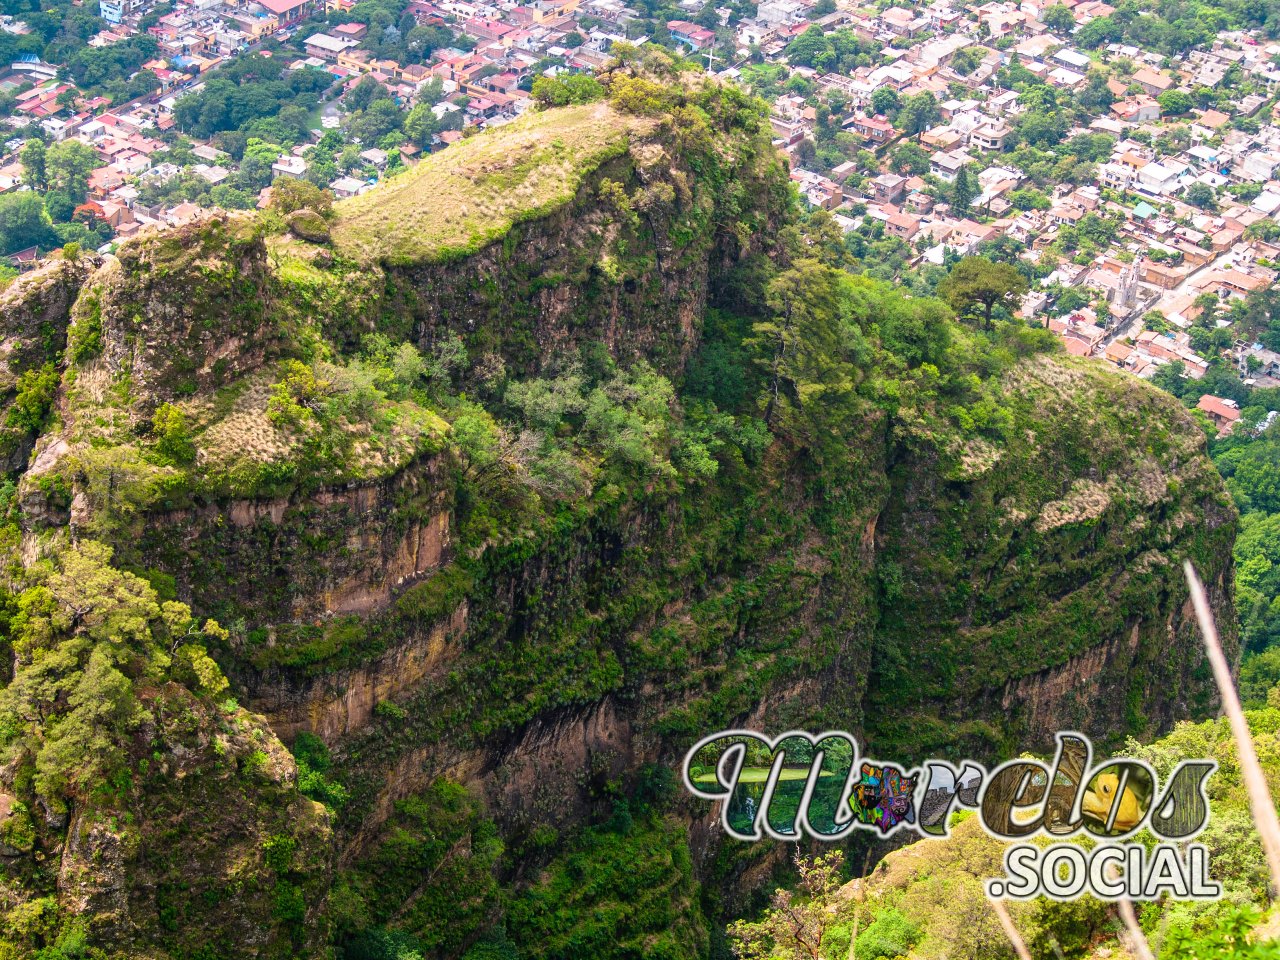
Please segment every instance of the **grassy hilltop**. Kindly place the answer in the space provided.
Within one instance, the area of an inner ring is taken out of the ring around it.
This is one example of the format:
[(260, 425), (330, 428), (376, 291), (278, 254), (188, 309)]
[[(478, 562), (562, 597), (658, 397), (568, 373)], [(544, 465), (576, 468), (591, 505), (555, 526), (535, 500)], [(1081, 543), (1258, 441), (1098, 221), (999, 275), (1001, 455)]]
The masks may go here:
[(654, 119), (621, 113), (605, 103), (599, 102), (528, 115), (482, 136), (464, 139), (449, 151), (429, 157), (382, 188), (337, 204), (333, 230), (334, 244), (354, 258), (401, 264), (408, 262), (454, 258), (470, 254), (505, 235), (515, 223), (543, 216), (572, 200), (582, 182), (604, 162), (625, 152), (632, 137), (642, 136), (656, 125)]

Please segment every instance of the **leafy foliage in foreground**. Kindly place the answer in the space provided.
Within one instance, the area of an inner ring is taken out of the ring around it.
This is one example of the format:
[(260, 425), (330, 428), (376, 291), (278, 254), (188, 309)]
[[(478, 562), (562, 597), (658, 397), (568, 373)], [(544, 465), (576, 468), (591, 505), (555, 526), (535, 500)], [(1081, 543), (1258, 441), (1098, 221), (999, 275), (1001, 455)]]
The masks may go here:
[[(983, 880), (1001, 875), (1005, 843), (986, 834), (973, 812), (953, 813), (951, 837), (940, 840), (920, 840), (886, 856), (866, 878), (842, 888), (838, 870), (831, 870), (833, 855), (799, 861), (800, 885), (794, 890), (780, 890), (759, 918), (737, 921), (728, 928), (738, 957), (800, 956), (838, 960), (849, 955), (850, 941), (855, 935), (857, 957), (910, 957), (926, 960), (983, 960), (1014, 955), (983, 890)], [(1164, 782), (1183, 758), (1204, 756), (1220, 764), (1206, 786), (1212, 812), (1206, 830), (1195, 839), (1209, 848), (1212, 877), (1223, 885), (1223, 899), (1215, 902), (1169, 901), (1138, 905), (1141, 924), (1156, 954), (1174, 960), (1259, 960), (1280, 956), (1280, 946), (1267, 937), (1275, 916), (1268, 897), (1268, 873), (1259, 837), (1253, 825), (1227, 720), (1179, 724), (1174, 731), (1146, 746), (1130, 740), (1121, 753), (1150, 762)], [(1097, 954), (1100, 947), (1115, 950), (1122, 926), (1110, 906), (1087, 896), (1067, 904), (1043, 899), (1007, 905), (1034, 957), (1078, 958)], [(1280, 776), (1280, 686), (1271, 692), (1275, 705), (1248, 714), (1257, 754), (1270, 781)], [(1144, 830), (1134, 842), (1154, 841)]]
[(226, 689), (227, 681), (206, 651), (207, 638), (225, 638), (225, 632), (215, 620), (198, 625), (186, 604), (160, 600), (154, 588), (140, 576), (111, 567), (111, 549), (94, 541), (83, 541), (24, 571), (22, 591), (8, 597), (9, 635), (15, 663), (14, 678), (0, 695), (0, 728), (11, 757), (34, 764), (33, 788), (40, 799), (55, 806), (109, 784), (127, 771), (127, 749), (131, 732), (150, 717), (140, 701), (138, 688), (175, 680), (211, 698)]

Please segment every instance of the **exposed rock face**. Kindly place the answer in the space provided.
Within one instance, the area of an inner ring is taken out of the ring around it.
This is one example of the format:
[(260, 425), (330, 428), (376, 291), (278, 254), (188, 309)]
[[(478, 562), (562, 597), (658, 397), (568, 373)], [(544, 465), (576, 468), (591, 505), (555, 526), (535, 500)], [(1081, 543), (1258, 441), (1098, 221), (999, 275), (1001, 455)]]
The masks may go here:
[(446, 459), (433, 455), (382, 483), (260, 500), (223, 500), (153, 516), (135, 546), (139, 555), (171, 572), (180, 580), (182, 596), (211, 611), (252, 611), (257, 623), (274, 623), (335, 615), (373, 613), (385, 607), (395, 595), (442, 567), (451, 557), (449, 492)]
[[(834, 528), (819, 536), (808, 519), (824, 506), (784, 482), (756, 495), (795, 520), (789, 528), (774, 513), (735, 533), (737, 546), (705, 537), (704, 519), (747, 494), (732, 488), (682, 521), (666, 514), (594, 528), (494, 576), (469, 600), (469, 624), (459, 643), (448, 643), (447, 670), (455, 676), (522, 653), (509, 642), (569, 643), (566, 659), (612, 655), (633, 666), (589, 703), (532, 714), (500, 737), (476, 741), (474, 714), (450, 714), (451, 685), (438, 669), (414, 683), (386, 687), (387, 662), (439, 663), (439, 632), (407, 635), (377, 661), (342, 673), (336, 686), (284, 671), (253, 686), (260, 706), (294, 728), (303, 721), (319, 732), (343, 731), (354, 757), (379, 744), (377, 767), (357, 763), (377, 794), (371, 821), (439, 775), (473, 784), (506, 822), (571, 821), (583, 814), (582, 770), (608, 780), (648, 762), (669, 764), (702, 732), (739, 725), (774, 731), (794, 726), (851, 728), (880, 756), (910, 761), (941, 755), (992, 757), (1005, 737), (1025, 746), (1049, 747), (1056, 729), (1081, 729), (1105, 743), (1133, 730), (1152, 732), (1213, 705), (1185, 589), (1168, 557), (1190, 557), (1207, 576), (1229, 645), (1235, 643), (1230, 607), (1230, 553), (1236, 519), (1198, 434), (1176, 402), (1093, 365), (1062, 359), (1031, 360), (1007, 385), (1039, 427), (1022, 442), (1002, 449), (960, 451), (947, 460), (889, 457), (878, 425), (867, 423), (866, 454)], [(608, 584), (644, 584), (645, 601), (623, 601), (630, 617), (586, 646), (565, 628), (579, 609), (609, 620)], [(376, 722), (363, 732), (353, 720), (378, 688), (392, 693), (410, 714), (394, 733)], [(725, 557), (700, 572), (699, 590), (663, 573), (688, 553)], [(511, 683), (525, 697), (549, 697), (557, 666)], [(700, 608), (727, 600), (728, 591), (741, 591), (748, 601), (724, 622), (706, 622)], [(683, 636), (678, 661), (654, 655), (647, 636)], [(1145, 426), (1148, 445), (1139, 453), (1126, 440)], [(352, 837), (354, 854), (368, 832), (368, 822)], [(750, 665), (737, 669), (732, 661), (750, 651)], [(784, 650), (795, 660), (784, 669), (777, 658)], [(441, 731), (440, 712), (457, 719)], [(385, 766), (389, 741), (397, 761)]]
[[(188, 697), (183, 709), (162, 713), (158, 701), (146, 704), (155, 711), (140, 736), (150, 754), (126, 783), (74, 801), (69, 810), (45, 810), (30, 835), (39, 839), (34, 853), (29, 842), (21, 849), (0, 850), (0, 870), (10, 891), (52, 881), (60, 910), (91, 923), (92, 935), (128, 956), (154, 956), (160, 943), (166, 952), (189, 953), (210, 949), (222, 955), (290, 957), (318, 950), (328, 937), (324, 924), (280, 924), (278, 915), (282, 895), (317, 902), (330, 882), (331, 817), (322, 806), (298, 794), (295, 760), (259, 718), (237, 708), (226, 710)], [(16, 832), (8, 823), (23, 810), (0, 824), (0, 832), (12, 841)]]
[[(45, 365), (53, 363), (66, 346), (69, 317), (85, 280), (100, 261), (95, 256), (83, 255), (73, 259), (57, 258), (18, 278), (0, 294), (0, 414), (6, 414), (16, 394), (19, 378), (25, 372), (38, 370)], [(0, 470), (11, 472), (24, 468), (36, 439), (30, 430), (7, 423), (0, 415)]]
[(93, 278), (89, 296), (97, 300), (94, 321), (101, 325), (104, 357), (111, 371), (129, 370), (143, 396), (160, 401), (221, 385), (261, 365), (280, 348), (280, 328), (270, 321), (272, 293), (265, 243), (256, 223), (246, 217), (223, 214), (142, 236), (120, 245), (115, 261)]
[(450, 616), (403, 636), (388, 649), (356, 667), (341, 669), (301, 682), (273, 670), (245, 678), (253, 707), (265, 716), (278, 736), (290, 741), (301, 731), (313, 732), (328, 742), (336, 742), (369, 726), (378, 703), (393, 702), (438, 677), (461, 653), (460, 643), (468, 625), (468, 607), (464, 601)]
[(67, 908), (77, 914), (95, 916), (105, 925), (118, 925), (127, 918), (130, 879), (123, 837), (98, 820), (98, 810), (79, 810), (68, 827), (59, 867), (58, 885)]
[[(1000, 701), (1002, 708), (1022, 714), (1029, 729), (1049, 731), (1063, 729), (1081, 719), (1086, 720), (1085, 726), (1095, 725), (1105, 711), (1094, 708), (1104, 675), (1110, 673), (1125, 675), (1138, 655), (1141, 637), (1140, 624), (1135, 623), (1127, 638), (1117, 638), (1086, 650), (1058, 666), (1045, 668), (1034, 674), (1006, 682)], [(1184, 619), (1190, 617), (1190, 611), (1183, 609)], [(1170, 640), (1174, 631), (1170, 622)]]
[[(485, 245), (469, 256), (423, 257), (363, 264), (359, 277), (344, 276), (350, 295), (328, 310), (327, 332), (353, 346), (374, 330), (412, 338), (427, 348), (449, 332), (462, 335), (472, 356), (500, 357), (512, 369), (525, 374), (539, 371), (590, 343), (603, 343), (618, 361), (646, 360), (665, 373), (677, 377), (698, 343), (705, 306), (730, 300), (734, 294), (723, 281), (727, 268), (772, 249), (779, 225), (789, 217), (790, 200), (774, 156), (726, 146), (718, 178), (732, 180), (734, 195), (728, 205), (665, 135), (634, 138), (628, 148), (584, 176), (572, 200), (537, 217), (517, 220), (498, 241)], [(330, 256), (324, 248), (315, 253), (321, 262)]]
[(87, 277), (101, 263), (96, 256), (84, 255), (72, 260), (57, 257), (35, 270), (20, 276), (0, 294), (0, 371), (0, 389), (11, 390), (21, 372), (52, 362), (56, 354), (65, 347), (68, 321), (72, 308)]
[[(576, 202), (544, 218), (514, 226), (507, 238), (460, 262), (390, 268), (388, 281), (417, 322), (420, 339), (428, 344), (444, 330), (461, 328), (480, 349), (491, 349), (522, 369), (537, 369), (590, 340), (604, 342), (619, 360), (649, 359), (668, 372), (679, 371), (696, 345), (709, 290), (708, 275), (716, 258), (714, 244), (730, 242), (704, 222), (706, 199), (690, 190), (691, 179), (666, 152), (641, 144), (587, 178)], [(606, 184), (642, 200), (642, 209), (623, 213), (602, 199)]]
[(997, 456), (967, 460), (963, 476), (950, 481), (920, 464), (903, 463), (896, 497), (879, 526), (883, 562), (902, 569), (905, 585), (897, 604), (901, 624), (886, 632), (891, 644), (910, 650), (923, 633), (945, 653), (913, 666), (913, 679), (890, 669), (880, 675), (897, 690), (913, 686), (923, 698), (941, 704), (937, 715), (958, 724), (988, 711), (1008, 711), (1023, 740), (1043, 745), (1055, 729), (1079, 729), (1098, 735), (1145, 722), (1149, 733), (1208, 707), (1214, 695), (1203, 681), (1200, 643), (1177, 570), (1177, 560), (1190, 557), (1210, 580), (1222, 625), (1234, 645), (1230, 557), (1236, 514), (1182, 406), (1160, 392), (1140, 388), (1091, 364), (1044, 358), (1022, 365), (1006, 382), (1009, 395), (1021, 398), (1028, 428), (1025, 443), (1011, 444)]

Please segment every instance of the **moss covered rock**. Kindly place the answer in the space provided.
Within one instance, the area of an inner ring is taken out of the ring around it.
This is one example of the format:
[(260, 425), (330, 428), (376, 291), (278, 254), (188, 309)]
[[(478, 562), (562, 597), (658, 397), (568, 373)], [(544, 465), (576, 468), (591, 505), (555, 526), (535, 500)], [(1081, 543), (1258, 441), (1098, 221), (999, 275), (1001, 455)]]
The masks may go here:
[[(101, 358), (113, 375), (127, 374), (137, 392), (154, 403), (218, 386), (256, 368), (281, 349), (284, 332), (274, 319), (266, 249), (260, 226), (250, 217), (223, 214), (199, 219), (184, 225), (146, 233), (121, 245), (114, 260), (92, 279), (93, 295), (100, 300)], [(96, 351), (84, 350), (83, 360), (92, 360)]]
[(327, 243), (330, 238), (330, 230), (328, 222), (317, 212), (309, 209), (303, 209), (292, 212), (288, 217), (288, 226), (290, 231), (303, 240), (315, 243)]

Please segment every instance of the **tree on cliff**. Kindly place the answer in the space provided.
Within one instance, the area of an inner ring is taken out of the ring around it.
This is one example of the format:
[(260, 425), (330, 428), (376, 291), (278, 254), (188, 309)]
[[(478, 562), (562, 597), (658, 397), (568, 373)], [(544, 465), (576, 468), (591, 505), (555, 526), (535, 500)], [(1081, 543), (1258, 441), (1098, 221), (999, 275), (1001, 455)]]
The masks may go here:
[(753, 325), (753, 336), (747, 342), (765, 376), (764, 415), (770, 426), (777, 425), (805, 443), (833, 435), (835, 425), (847, 412), (846, 405), (869, 359), (869, 346), (849, 316), (849, 275), (814, 259), (803, 259), (774, 279), (767, 288), (766, 301), (774, 317)]
[(1027, 279), (1011, 264), (993, 262), (985, 257), (976, 256), (965, 258), (958, 262), (947, 277), (939, 284), (938, 292), (961, 317), (972, 316), (979, 312), (987, 329), (992, 326), (996, 307), (1001, 307), (1011, 313), (1016, 309), (1020, 298), (1028, 289)]
[(51, 560), (42, 560), (27, 572), (27, 587), (15, 597), (5, 597), (14, 657), (14, 679), (0, 694), (0, 725), (5, 747), (17, 757), (28, 753), (34, 757), (34, 790), (51, 804), (92, 791), (124, 769), (131, 732), (149, 716), (137, 693), (172, 680), (211, 697), (224, 691), (228, 683), (205, 649), (205, 639), (225, 640), (229, 634), (212, 619), (199, 627), (185, 604), (162, 600), (147, 580), (113, 566), (110, 546), (86, 539)]
[(819, 960), (824, 956), (822, 945), (823, 937), (836, 920), (835, 907), (841, 883), (839, 875), (844, 853), (837, 850), (826, 855), (810, 859), (796, 855), (795, 865), (799, 874), (798, 890), (777, 889), (761, 920), (755, 922), (739, 921), (729, 926), (728, 935), (738, 956), (744, 958), (768, 958), (780, 956), (791, 956)]

